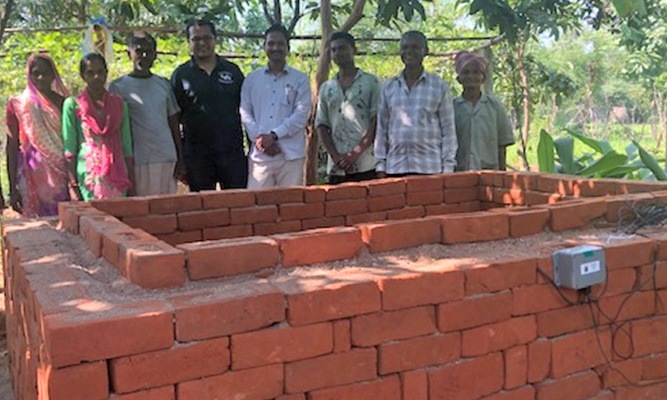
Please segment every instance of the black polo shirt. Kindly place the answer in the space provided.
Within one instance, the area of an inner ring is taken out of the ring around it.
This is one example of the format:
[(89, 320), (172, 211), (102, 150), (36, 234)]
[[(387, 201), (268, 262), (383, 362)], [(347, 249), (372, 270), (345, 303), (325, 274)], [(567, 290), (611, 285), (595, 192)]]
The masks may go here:
[(209, 154), (237, 154), (243, 152), (243, 136), (239, 111), (241, 87), (244, 77), (238, 66), (222, 57), (216, 55), (216, 64), (210, 75), (206, 71), (199, 67), (193, 59), (179, 66), (172, 75), (171, 82), (177, 101), (181, 109), (180, 121), (184, 130), (185, 149), (186, 154), (196, 155)]

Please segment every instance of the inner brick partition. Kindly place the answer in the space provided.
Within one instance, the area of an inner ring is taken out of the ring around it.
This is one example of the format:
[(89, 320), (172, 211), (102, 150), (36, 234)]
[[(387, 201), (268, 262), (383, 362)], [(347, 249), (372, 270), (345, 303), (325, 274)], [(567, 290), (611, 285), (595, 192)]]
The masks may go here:
[[(657, 230), (644, 237), (622, 237), (608, 229), (627, 213), (627, 204), (667, 201), (666, 184), (519, 173), (484, 172), (379, 180), (366, 183), (253, 191), (244, 190), (60, 204), (59, 220), (9, 220), (3, 225), (7, 326), (12, 378), (17, 399), (312, 400), (338, 399), (437, 400), (585, 400), (667, 399), (667, 234)], [(551, 275), (550, 255), (555, 249), (587, 243), (604, 246), (609, 270), (607, 284), (593, 289), (594, 303), (585, 305), (571, 290), (559, 295), (542, 274)]]

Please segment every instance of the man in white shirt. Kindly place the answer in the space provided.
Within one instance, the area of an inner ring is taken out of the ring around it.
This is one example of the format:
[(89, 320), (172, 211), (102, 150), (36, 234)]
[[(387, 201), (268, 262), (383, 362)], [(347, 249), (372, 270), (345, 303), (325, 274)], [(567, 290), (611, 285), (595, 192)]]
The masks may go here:
[(305, 130), (311, 105), (311, 90), (308, 76), (286, 65), (286, 58), (289, 51), (289, 32), (281, 25), (273, 25), (265, 33), (264, 49), (269, 59), (268, 65), (254, 71), (246, 77), (242, 85), (240, 114), (251, 144), (249, 159), (248, 188), (255, 188), (296, 185), (303, 185), (303, 166), (305, 158)]

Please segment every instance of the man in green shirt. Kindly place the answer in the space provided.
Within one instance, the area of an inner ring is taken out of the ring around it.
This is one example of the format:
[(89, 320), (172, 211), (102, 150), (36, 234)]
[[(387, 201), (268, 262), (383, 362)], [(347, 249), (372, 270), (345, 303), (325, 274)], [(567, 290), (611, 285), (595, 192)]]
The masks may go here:
[(372, 145), (375, 137), (377, 102), (380, 85), (378, 78), (356, 67), (354, 58), (356, 51), (355, 39), (347, 32), (335, 32), (329, 40), (329, 50), (333, 61), (339, 66), (339, 71), (334, 78), (324, 83), (320, 90), (315, 126), (328, 153), (327, 172), (329, 184), (336, 184), (345, 182), (375, 179), (375, 162)]

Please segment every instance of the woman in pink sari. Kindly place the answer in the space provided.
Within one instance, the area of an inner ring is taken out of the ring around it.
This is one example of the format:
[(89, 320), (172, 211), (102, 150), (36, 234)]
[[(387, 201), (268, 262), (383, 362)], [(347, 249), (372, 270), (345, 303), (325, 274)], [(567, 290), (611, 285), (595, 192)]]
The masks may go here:
[(17, 211), (27, 217), (49, 216), (57, 214), (57, 202), (69, 200), (67, 164), (64, 155), (64, 144), (61, 132), (61, 119), (63, 103), (68, 93), (63, 84), (53, 60), (45, 54), (37, 54), (30, 57), (27, 63), (27, 87), (19, 96), (11, 98), (7, 103), (6, 120), (8, 131), (7, 156), (7, 164), (10, 188), (10, 205)]

